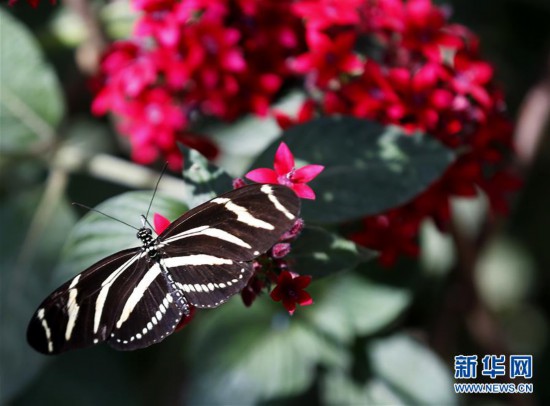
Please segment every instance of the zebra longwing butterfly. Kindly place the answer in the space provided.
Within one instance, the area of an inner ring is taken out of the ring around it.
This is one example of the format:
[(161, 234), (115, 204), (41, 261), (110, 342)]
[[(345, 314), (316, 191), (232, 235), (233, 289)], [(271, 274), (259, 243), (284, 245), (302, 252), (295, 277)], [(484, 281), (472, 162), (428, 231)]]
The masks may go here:
[(290, 188), (277, 185), (248, 185), (224, 194), (192, 209), (170, 224), (166, 230), (155, 239), (152, 234), (152, 230), (144, 225), (136, 234), (143, 246), (121, 251), (101, 260), (61, 286), (43, 301), (29, 323), (26, 337), (32, 347), (43, 354), (57, 354), (68, 350), (88, 347), (103, 342), (119, 350), (132, 350), (146, 347), (161, 341), (173, 332), (183, 316), (189, 313), (190, 306), (201, 308), (215, 308), (243, 289), (253, 273), (252, 261), (273, 246), (282, 234), (291, 228), (299, 214), (300, 200)]

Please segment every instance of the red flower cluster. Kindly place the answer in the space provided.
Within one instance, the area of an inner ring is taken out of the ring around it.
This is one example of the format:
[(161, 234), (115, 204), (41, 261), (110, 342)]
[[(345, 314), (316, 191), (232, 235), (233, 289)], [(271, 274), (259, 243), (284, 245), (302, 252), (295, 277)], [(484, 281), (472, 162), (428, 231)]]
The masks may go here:
[(296, 2), (293, 11), (304, 18), (308, 51), (294, 59), (293, 66), (296, 72), (305, 75), (313, 97), (304, 103), (296, 121), (279, 113), (276, 118), (283, 128), (309, 119), (315, 110), (322, 115), (343, 114), (399, 125), (407, 130), (423, 130), (449, 147), (460, 151), (459, 157), (439, 181), (407, 205), (380, 215), (364, 218), (364, 229), (352, 236), (355, 241), (381, 252), (380, 262), (389, 267), (400, 253), (416, 257), (418, 251), (417, 238), (419, 226), (424, 218), (432, 217), (440, 228), (445, 229), (450, 216), (450, 197), (455, 196), (472, 197), (481, 189), (488, 195), (493, 211), (506, 211), (505, 193), (518, 187), (519, 181), (505, 169), (505, 158), (512, 150), (512, 130), (502, 113), (504, 103), (501, 92), (492, 84), (493, 68), (480, 58), (477, 37), (463, 26), (448, 24), (445, 10), (432, 4), (430, 0), (380, 0), (373, 2), (358, 0), (310, 0)]
[[(133, 6), (143, 14), (137, 23), (133, 40), (115, 43), (104, 57), (101, 65), (102, 87), (95, 98), (92, 109), (98, 115), (113, 112), (120, 120), (120, 131), (129, 137), (132, 147), (132, 156), (135, 161), (149, 163), (155, 160), (160, 153), (175, 168), (181, 163), (176, 141), (189, 142), (189, 137), (183, 138), (192, 118), (200, 114), (214, 116), (228, 121), (248, 112), (265, 115), (274, 96), (291, 73), (286, 61), (304, 50), (301, 31), (300, 19), (291, 12), (292, 1), (200, 0), (187, 1), (165, 0), (132, 0)], [(212, 145), (193, 145), (202, 152)]]
[(308, 286), (311, 281), (311, 276), (301, 276), (296, 273), (291, 271), (289, 262), (283, 258), (291, 252), (291, 242), (298, 237), (304, 227), (304, 223), (302, 219), (298, 219), (290, 230), (281, 236), (278, 243), (273, 246), (268, 252), (262, 255), (254, 261), (254, 267), (255, 273), (241, 293), (244, 304), (248, 307), (253, 303), (256, 298), (265, 288), (268, 292), (273, 284), (275, 286), (269, 295), (274, 301), (281, 302), (291, 316), (294, 312), (297, 304), (304, 306), (312, 304), (313, 300), (310, 296), (304, 289)]

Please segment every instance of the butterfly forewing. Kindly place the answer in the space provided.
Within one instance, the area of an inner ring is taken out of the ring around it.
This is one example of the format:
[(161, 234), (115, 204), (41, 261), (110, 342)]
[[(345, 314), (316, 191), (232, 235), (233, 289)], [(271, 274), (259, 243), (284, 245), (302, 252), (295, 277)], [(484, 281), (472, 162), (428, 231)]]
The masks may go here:
[(252, 185), (235, 190), (203, 204), (189, 211), (169, 226), (159, 238), (167, 247), (171, 255), (182, 253), (209, 253), (222, 258), (229, 258), (241, 261), (249, 261), (270, 249), (281, 235), (292, 227), (300, 210), (300, 201), (293, 191), (287, 187), (275, 185)]
[(42, 303), (30, 322), (27, 335), (29, 343), (37, 350), (46, 354), (53, 354), (76, 348), (83, 348), (105, 341), (116, 349), (128, 350), (146, 347), (162, 340), (173, 331), (191, 305), (198, 307), (217, 307), (242, 289), (253, 274), (252, 260), (272, 247), (284, 232), (291, 228), (299, 214), (300, 202), (292, 190), (280, 185), (250, 185), (224, 194), (189, 211), (176, 220), (155, 240), (142, 239), (143, 247), (122, 251), (103, 259), (60, 287)]
[(42, 302), (28, 326), (27, 335), (28, 342), (36, 349), (42, 353), (53, 354), (76, 348), (85, 348), (106, 340), (109, 332), (108, 326), (112, 325), (114, 317), (113, 308), (117, 308), (122, 301), (128, 296), (133, 284), (137, 283), (142, 277), (141, 272), (146, 268), (137, 266), (146, 262), (139, 259), (140, 251), (137, 247), (114, 254), (93, 265), (60, 287)]

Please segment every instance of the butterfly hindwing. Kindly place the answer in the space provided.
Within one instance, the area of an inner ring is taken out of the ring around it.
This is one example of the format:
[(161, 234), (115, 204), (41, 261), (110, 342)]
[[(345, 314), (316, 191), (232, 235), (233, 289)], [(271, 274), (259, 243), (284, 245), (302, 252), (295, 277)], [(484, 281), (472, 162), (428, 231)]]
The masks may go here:
[(118, 315), (108, 339), (108, 345), (119, 350), (132, 350), (149, 346), (164, 339), (173, 332), (181, 319), (189, 310), (188, 304), (181, 291), (175, 285), (171, 276), (167, 273), (165, 268), (158, 262), (151, 262), (148, 270), (119, 310)]
[[(185, 257), (175, 257), (166, 259), (166, 267), (173, 276), (179, 289), (181, 289), (190, 304), (196, 307), (203, 308), (214, 308), (226, 302), (229, 298), (242, 290), (246, 285), (253, 273), (251, 262), (242, 262), (229, 259), (209, 256), (200, 256), (194, 255), (195, 259), (193, 265), (189, 265), (188, 262), (184, 265), (178, 265), (178, 261), (172, 258), (187, 258)], [(216, 267), (209, 265), (208, 261), (217, 261)]]

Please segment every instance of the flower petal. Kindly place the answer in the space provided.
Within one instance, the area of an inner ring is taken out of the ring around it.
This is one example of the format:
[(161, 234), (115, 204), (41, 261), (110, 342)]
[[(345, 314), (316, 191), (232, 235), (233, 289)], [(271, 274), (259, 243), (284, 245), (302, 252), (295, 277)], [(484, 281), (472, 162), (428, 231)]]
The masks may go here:
[(298, 298), (297, 302), (302, 306), (307, 306), (313, 304), (313, 300), (309, 294), (305, 291), (301, 290), (303, 291), (298, 292)]
[(156, 234), (159, 235), (169, 226), (171, 222), (168, 219), (161, 215), (157, 213), (155, 213), (153, 217), (153, 223), (155, 231)]
[(286, 285), (292, 283), (293, 277), (292, 273), (288, 271), (282, 271), (278, 278), (277, 285), (278, 283), (278, 286)]
[(312, 180), (317, 176), (324, 170), (324, 166), (320, 165), (307, 165), (300, 168), (295, 171), (291, 178), (292, 182), (302, 183), (306, 183)]
[(299, 276), (293, 279), (293, 283), (296, 288), (299, 289), (303, 289), (307, 287), (311, 282), (312, 278), (310, 275), (305, 275), (303, 276)]
[(270, 296), (274, 301), (281, 301), (283, 298), (283, 288), (280, 286), (282, 285), (278, 285), (271, 291)]
[(288, 146), (282, 141), (275, 155), (274, 166), (275, 172), (276, 170), (277, 175), (284, 175), (290, 172), (294, 167), (294, 157)]
[(285, 308), (286, 308), (290, 315), (294, 315), (293, 314), (296, 308), (296, 304), (294, 300), (292, 299), (285, 299), (287, 298), (283, 299), (283, 304)]
[(299, 184), (294, 184), (293, 183), (292, 188), (294, 191), (300, 198), (314, 200), (315, 198), (315, 193), (308, 185), (301, 183)]
[(245, 177), (250, 180), (260, 183), (266, 183), (277, 184), (277, 175), (274, 170), (266, 168), (259, 168), (251, 171), (246, 174)]
[(252, 290), (247, 287), (245, 287), (241, 292), (241, 297), (245, 306), (250, 307), (254, 301), (256, 297), (256, 295)]
[(288, 243), (278, 243), (273, 246), (271, 250), (273, 258), (278, 259), (282, 258), (289, 254), (291, 250), (291, 245)]

